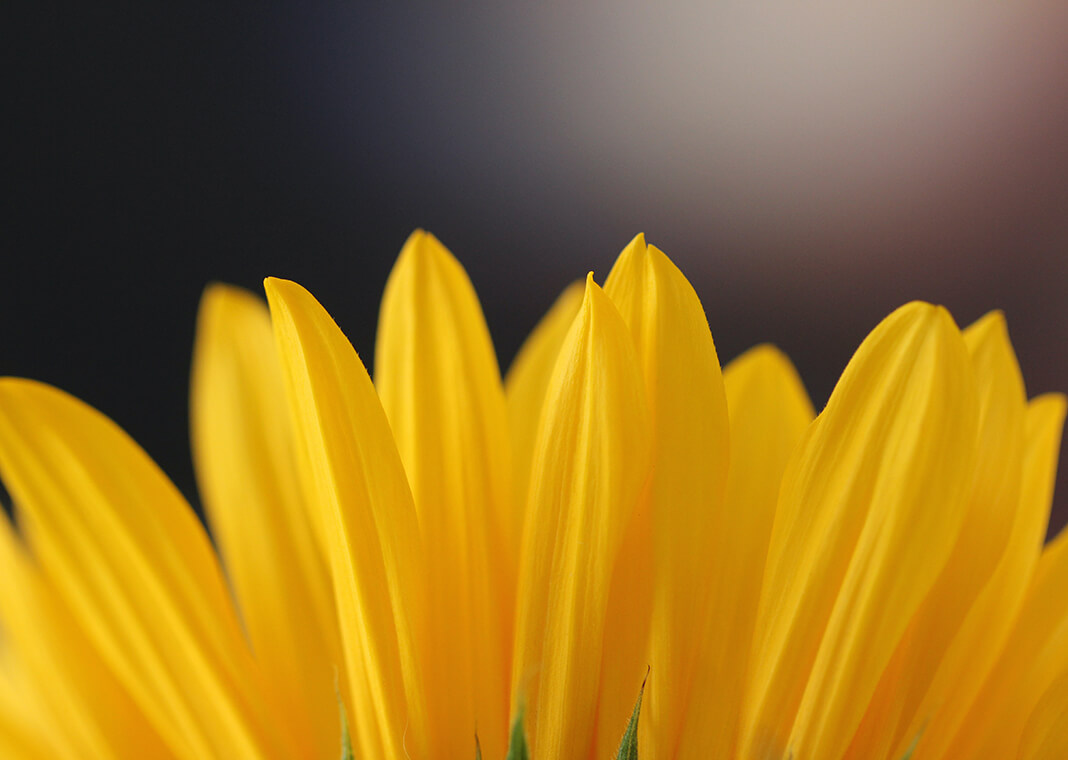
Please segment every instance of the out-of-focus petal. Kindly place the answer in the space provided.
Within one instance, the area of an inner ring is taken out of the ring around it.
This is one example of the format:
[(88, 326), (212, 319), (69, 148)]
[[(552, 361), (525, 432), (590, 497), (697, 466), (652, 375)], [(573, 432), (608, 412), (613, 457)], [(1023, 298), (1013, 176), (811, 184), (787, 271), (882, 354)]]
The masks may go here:
[(118, 678), (178, 756), (193, 758), (236, 756), (255, 758), (293, 755), (263, 699), (260, 678), (243, 637), (213, 549), (192, 510), (144, 452), (107, 418), (65, 393), (36, 382), (10, 378), (0, 380), (0, 470), (25, 523), (34, 552), (78, 622)]
[(216, 284), (207, 290), (201, 302), (192, 374), (191, 419), (193, 450), (202, 500), (236, 595), (250, 642), (280, 711), (307, 757), (326, 757), (335, 751), (340, 733), (334, 685), (341, 652), (330, 578), (301, 493), (281, 369), (266, 304), (246, 291)]
[[(972, 700), (970, 692), (964, 694), (966, 713), (955, 725), (956, 735), (950, 743), (940, 738), (943, 730), (937, 719), (932, 724), (938, 744), (930, 743), (924, 734), (916, 757), (961, 759), (996, 757), (1012, 757), (1028, 719), (1039, 700), (1057, 677), (1068, 669), (1068, 551), (1068, 533), (1063, 533), (1042, 551), (1022, 603), (993, 667)], [(1022, 492), (1022, 508), (1048, 509), (1051, 498), (1065, 410), (1065, 398), (1057, 393), (1035, 399), (1030, 405)], [(1041, 543), (1041, 531), (1035, 531), (1033, 546)]]
[(546, 392), (561, 346), (577, 314), (583, 298), (584, 284), (576, 281), (564, 290), (521, 347), (505, 378), (505, 391), (513, 454), (513, 484), (519, 510), (525, 509), (534, 447)]

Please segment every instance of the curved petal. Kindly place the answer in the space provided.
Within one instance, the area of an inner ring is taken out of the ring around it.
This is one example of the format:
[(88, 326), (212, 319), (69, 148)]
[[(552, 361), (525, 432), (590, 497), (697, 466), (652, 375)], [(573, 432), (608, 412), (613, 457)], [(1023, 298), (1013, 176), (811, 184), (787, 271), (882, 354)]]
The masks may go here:
[(38, 382), (8, 378), (0, 380), (0, 471), (24, 519), (33, 549), (69, 608), (105, 660), (177, 755), (190, 758), (227, 757), (281, 757), (286, 750), (261, 698), (258, 675), (235, 616), (214, 552), (194, 513), (152, 461), (110, 420), (69, 395)]
[(1016, 757), (1020, 760), (1062, 760), (1068, 756), (1068, 673), (1064, 673), (1044, 694), (1026, 724)]
[(192, 375), (191, 420), (193, 451), (202, 499), (238, 602), (253, 651), (302, 752), (309, 757), (325, 757), (334, 753), (340, 733), (334, 685), (336, 668), (341, 664), (340, 644), (330, 579), (301, 494), (281, 370), (266, 304), (246, 291), (216, 284), (205, 292), (200, 307)]
[[(605, 695), (618, 693), (629, 702), (647, 662), (652, 674), (645, 696), (640, 741), (644, 752), (683, 757), (707, 757), (725, 752), (730, 743), (735, 703), (720, 691), (693, 690), (695, 680), (719, 681), (738, 664), (738, 658), (724, 646), (731, 632), (712, 623), (711, 616), (722, 604), (721, 568), (715, 564), (724, 557), (724, 547), (733, 539), (725, 533), (723, 504), (728, 470), (728, 414), (720, 365), (704, 311), (690, 283), (659, 249), (647, 245), (640, 234), (623, 250), (606, 281), (605, 290), (630, 328), (643, 372), (651, 410), (652, 475), (642, 506), (650, 515), (651, 534), (640, 549), (651, 553), (652, 563), (650, 608), (638, 610), (633, 603), (641, 597), (621, 592), (616, 596), (624, 605), (613, 616), (638, 628), (641, 617), (650, 617), (647, 660), (631, 652), (627, 662), (606, 662)], [(625, 725), (630, 706), (605, 704), (598, 719), (606, 732), (600, 752), (607, 753), (618, 740), (616, 725)], [(641, 562), (625, 555), (619, 566)], [(611, 678), (616, 673), (626, 680), (617, 684)], [(709, 652), (719, 655), (710, 662)], [(699, 661), (707, 670), (698, 672)]]
[(387, 282), (381, 309), (375, 359), (375, 384), (408, 476), (424, 541), (429, 623), (434, 632), (434, 654), (424, 664), (430, 694), (450, 696), (428, 701), (428, 720), (435, 754), (448, 758), (468, 755), (476, 726), (482, 747), (492, 756), (504, 756), (507, 744), (508, 692), (506, 654), (511, 645), (519, 513), (513, 504), (507, 419), (498, 364), (477, 297), (462, 265), (431, 235), (419, 230), (408, 239)]
[[(952, 742), (938, 741), (947, 748), (941, 753), (924, 735), (916, 757), (949, 757), (956, 759), (996, 757), (1011, 757), (1034, 707), (1059, 674), (1068, 670), (1068, 596), (1063, 592), (1068, 585), (1068, 534), (1062, 533), (1039, 557), (1022, 603), (996, 661), (972, 700), (966, 691), (960, 705), (968, 708), (964, 717), (957, 721), (956, 735)], [(1065, 397), (1051, 394), (1032, 401), (1028, 417), (1028, 446), (1026, 451), (1022, 495), (1025, 504), (1036, 503), (1039, 509), (1048, 510), (1056, 471), (1057, 456), (1065, 412)], [(1041, 545), (1042, 530), (1035, 530), (1032, 547)], [(932, 725), (938, 739), (945, 730), (937, 722)]]
[[(850, 756), (870, 760), (901, 758), (930, 720), (932, 712), (949, 698), (955, 703), (964, 697), (958, 674), (937, 673), (946, 664), (947, 652), (974, 604), (1008, 550), (1012, 551), (1012, 538), (1024, 542), (1032, 558), (1037, 558), (1035, 543), (1038, 510), (1024, 508), (1019, 501), (1025, 430), (1026, 399), (1021, 375), (1001, 312), (992, 312), (965, 330), (964, 335), (977, 381), (979, 408), (979, 436), (976, 462), (967, 504), (967, 514), (948, 561), (915, 616), (885, 672), (850, 749)], [(985, 660), (979, 652), (971, 652), (966, 660), (956, 661), (974, 674)], [(993, 642), (999, 624), (987, 620), (982, 641)], [(1011, 619), (1013, 609), (1003, 611), (999, 617)], [(1022, 595), (1027, 576), (1017, 585)]]
[(605, 616), (613, 565), (646, 475), (649, 425), (640, 369), (630, 334), (612, 303), (589, 276), (582, 308), (565, 341), (546, 398), (544, 421), (535, 448), (530, 505), (521, 559), (512, 690), (520, 703), (526, 702), (532, 756), (582, 757), (591, 749), (601, 667), (602, 642), (614, 632), (605, 630)]
[(843, 374), (824, 411), (809, 428), (784, 475), (770, 546), (755, 640), (756, 651), (743, 740), (743, 757), (792, 752), (796, 759), (839, 757), (846, 749), (882, 673), (912, 617), (946, 561), (964, 517), (966, 492), (972, 475), (976, 434), (976, 401), (973, 374), (962, 337), (945, 309), (915, 302), (893, 312), (865, 339)]
[(269, 277), (265, 285), (299, 446), (304, 446), (312, 508), (318, 510), (328, 552), (348, 674), (361, 757), (406, 757), (405, 741), (416, 744), (411, 756), (428, 757), (424, 699), (432, 698), (421, 687), (419, 636), (423, 631), (424, 590), (417, 521), (408, 483), (387, 420), (369, 378), (355, 351), (322, 306), (298, 284)]

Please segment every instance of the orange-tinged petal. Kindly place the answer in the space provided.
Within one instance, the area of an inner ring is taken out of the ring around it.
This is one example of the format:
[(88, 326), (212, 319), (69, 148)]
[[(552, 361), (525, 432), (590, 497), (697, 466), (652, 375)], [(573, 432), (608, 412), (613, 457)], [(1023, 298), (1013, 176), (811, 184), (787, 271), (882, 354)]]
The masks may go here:
[(350, 688), (358, 754), (367, 757), (427, 757), (424, 700), (439, 697), (421, 690), (419, 635), (423, 633), (423, 576), (416, 516), (407, 480), (386, 418), (370, 379), (355, 351), (322, 306), (301, 285), (269, 277), (265, 285), (299, 446), (305, 446), (312, 508), (318, 510), (329, 557)]
[[(960, 758), (1012, 757), (1029, 717), (1042, 696), (1060, 674), (1068, 670), (1068, 596), (1064, 592), (1068, 584), (1068, 534), (1063, 534), (1041, 552), (1018, 613), (1012, 620), (1011, 630), (1001, 647), (996, 661), (973, 698), (968, 690), (963, 692), (957, 705), (969, 708), (963, 718), (955, 721), (956, 737), (946, 743), (939, 715), (932, 724), (930, 741), (925, 733), (917, 750), (917, 757)], [(1048, 511), (1055, 477), (1057, 458), (1065, 411), (1065, 398), (1057, 393), (1034, 399), (1029, 409), (1021, 508), (1036, 504)], [(1011, 615), (1011, 608), (1006, 606), (989, 614)], [(1042, 531), (1035, 531), (1033, 548), (1040, 545)], [(975, 652), (985, 657), (985, 649), (977, 642)]]
[(824, 411), (809, 428), (784, 474), (770, 545), (756, 634), (742, 752), (745, 757), (792, 753), (797, 760), (840, 756), (846, 749), (880, 677), (912, 617), (946, 561), (961, 524), (974, 460), (977, 403), (970, 360), (958, 329), (945, 309), (915, 302), (893, 312), (864, 341), (846, 369)]
[(583, 283), (575, 282), (564, 290), (524, 343), (508, 371), (505, 381), (506, 404), (512, 442), (513, 484), (519, 510), (525, 507), (529, 486), (530, 471), (534, 448), (547, 388), (562, 344), (580, 308), (584, 291)]
[[(923, 730), (937, 706), (949, 698), (960, 699), (959, 685), (952, 690), (948, 672), (932, 687), (937, 672), (970, 609), (1010, 546), (1015, 524), (1020, 523), (1016, 535), (1033, 553), (1037, 511), (1018, 508), (1025, 430), (1026, 401), (1023, 382), (1001, 313), (993, 311), (963, 332), (977, 380), (979, 407), (979, 442), (966, 516), (948, 561), (912, 621), (880, 683), (850, 749), (850, 756), (870, 760), (900, 758)], [(983, 660), (972, 657), (962, 665), (972, 671)]]
[(0, 379), (0, 471), (24, 519), (34, 552), (59, 593), (104, 659), (177, 756), (188, 758), (290, 756), (262, 699), (258, 674), (244, 640), (212, 547), (191, 509), (157, 467), (117, 426), (93, 409), (56, 389), (29, 380)]
[(605, 615), (613, 565), (647, 472), (649, 423), (640, 369), (630, 333), (613, 304), (589, 276), (581, 310), (565, 341), (547, 393), (544, 419), (535, 449), (530, 502), (520, 567), (518, 612), (512, 688), (517, 701), (526, 704), (532, 755), (549, 758), (584, 757), (592, 748), (603, 640), (614, 632), (605, 630)]
[(474, 290), (462, 266), (433, 236), (420, 230), (409, 237), (388, 280), (383, 298), (375, 356), (375, 385), (390, 423), (410, 483), (423, 539), (429, 609), (428, 625), (434, 630), (434, 650), (423, 665), (429, 694), (450, 696), (427, 701), (430, 743), (438, 757), (468, 756), (476, 727), (483, 751), (492, 757), (505, 755), (508, 729), (508, 677), (506, 658), (511, 642), (519, 519), (509, 475), (511, 463), (504, 395), (492, 343)]
[[(717, 563), (731, 538), (725, 534), (723, 505), (728, 467), (728, 414), (719, 362), (703, 308), (691, 285), (668, 258), (639, 235), (623, 250), (606, 281), (605, 290), (631, 330), (642, 367), (651, 411), (652, 477), (641, 506), (650, 512), (652, 571), (651, 609), (642, 611), (628, 604), (620, 618), (634, 620), (650, 616), (648, 660), (652, 673), (645, 696), (640, 744), (645, 757), (706, 757), (728, 751), (736, 706), (733, 697), (718, 690), (694, 692), (693, 683), (701, 678), (719, 682), (740, 663), (738, 656), (724, 647), (731, 631), (710, 622), (713, 611), (719, 607), (725, 591)], [(633, 681), (642, 674), (646, 661), (632, 655), (628, 662), (606, 662), (605, 693), (620, 691), (629, 704), (633, 699)], [(598, 723), (608, 733), (625, 724), (631, 707), (612, 712), (603, 706)], [(708, 671), (697, 672), (701, 650), (719, 657), (702, 659)], [(632, 683), (612, 683), (611, 674), (618, 672)], [(617, 597), (625, 603), (635, 598), (623, 592)], [(622, 557), (621, 566), (633, 558)]]
[(306, 757), (324, 757), (334, 754), (340, 733), (334, 684), (341, 653), (330, 578), (301, 493), (281, 369), (266, 303), (244, 290), (217, 285), (208, 288), (201, 302), (192, 375), (191, 414), (193, 449), (202, 499), (235, 592), (252, 647), (272, 690), (273, 696)]
[(1064, 673), (1043, 695), (1026, 724), (1016, 757), (1020, 760), (1062, 760), (1068, 756), (1068, 673)]

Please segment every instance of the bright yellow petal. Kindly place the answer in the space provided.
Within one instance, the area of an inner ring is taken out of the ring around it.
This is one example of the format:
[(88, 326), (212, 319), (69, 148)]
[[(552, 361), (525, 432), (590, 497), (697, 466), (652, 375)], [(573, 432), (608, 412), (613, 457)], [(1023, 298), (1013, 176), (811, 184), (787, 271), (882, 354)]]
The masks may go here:
[(1068, 755), (1068, 673), (1065, 673), (1047, 690), (1032, 713), (1025, 727), (1016, 757), (1020, 760), (1064, 760)]
[(564, 290), (524, 343), (508, 371), (505, 381), (506, 403), (512, 443), (513, 485), (520, 510), (526, 505), (533, 452), (547, 388), (562, 344), (580, 308), (584, 291), (583, 283), (575, 282)]
[[(57, 753), (89, 758), (130, 759), (171, 756), (159, 736), (101, 660), (81, 629), (19, 542), (5, 516), (0, 516), (0, 610), (7, 658), (17, 657), (23, 679), (16, 685), (22, 692), (8, 709), (19, 709), (23, 724), (36, 710), (36, 730), (48, 732), (37, 740), (52, 742)], [(22, 733), (28, 739), (32, 726), (24, 725)]]
[[(721, 604), (723, 587), (716, 582), (725, 546), (733, 539), (725, 533), (723, 504), (728, 470), (728, 414), (719, 362), (703, 308), (691, 285), (667, 257), (639, 235), (621, 254), (606, 281), (605, 291), (616, 305), (634, 337), (647, 388), (652, 420), (652, 477), (643, 507), (651, 513), (652, 610), (627, 609), (623, 617), (635, 620), (650, 614), (648, 663), (652, 673), (643, 703), (641, 743), (647, 757), (704, 757), (724, 753), (730, 745), (736, 703), (720, 690), (694, 692), (694, 681), (707, 678), (719, 682), (740, 660), (724, 646), (730, 629), (710, 625), (712, 612)], [(605, 682), (604, 692), (621, 691), (628, 703), (633, 701), (633, 684), (647, 662), (637, 658), (631, 662), (606, 662), (605, 670), (629, 676), (630, 686)], [(604, 706), (598, 721), (608, 733), (625, 724), (630, 707), (611, 712)], [(702, 650), (719, 655), (705, 660), (707, 671), (696, 670)]]
[(549, 758), (584, 757), (591, 748), (601, 666), (604, 626), (612, 568), (647, 472), (649, 423), (639, 364), (630, 333), (610, 300), (589, 276), (581, 312), (565, 339), (546, 399), (545, 415), (535, 448), (531, 494), (520, 569), (518, 614), (512, 690), (518, 700), (527, 703), (532, 755)]
[[(730, 418), (730, 465), (723, 532), (730, 539), (724, 543), (719, 585), (721, 595), (714, 613), (722, 648), (732, 656), (730, 662), (719, 661), (719, 677), (700, 676), (694, 684), (694, 705), (722, 699), (725, 726), (702, 724), (711, 735), (700, 744), (728, 749), (703, 757), (732, 757), (736, 733), (765, 563), (782, 475), (789, 457), (815, 413), (794, 367), (786, 356), (772, 346), (759, 346), (743, 354), (724, 369), (724, 380)], [(707, 664), (702, 663), (699, 674), (712, 673)], [(704, 656), (715, 655), (709, 648)]]
[(176, 754), (184, 758), (239, 757), (279, 757), (286, 754), (262, 700), (257, 673), (244, 640), (212, 547), (191, 509), (157, 467), (120, 429), (93, 409), (54, 388), (27, 380), (0, 379), (0, 471), (24, 519), (35, 553), (71, 611), (109, 665)]
[(46, 715), (35, 702), (32, 695), (26, 693), (25, 679), (16, 678), (12, 652), (5, 646), (0, 651), (0, 747), (0, 757), (16, 760), (51, 760), (65, 752), (69, 755), (73, 754), (69, 747), (62, 748), (56, 737), (58, 727), (46, 720)]
[(236, 594), (251, 645), (301, 750), (308, 758), (335, 755), (340, 731), (334, 684), (341, 653), (330, 579), (301, 495), (281, 370), (266, 303), (245, 291), (218, 285), (206, 290), (201, 304), (192, 374), (191, 411), (193, 449), (202, 499)]
[(742, 752), (745, 757), (781, 756), (792, 750), (795, 759), (838, 757), (845, 751), (880, 677), (912, 617), (946, 561), (960, 527), (974, 460), (977, 406), (972, 368), (961, 335), (945, 309), (915, 302), (893, 312), (868, 336), (850, 362), (823, 412), (809, 428), (785, 472), (770, 544), (755, 641), (756, 651)]
[(491, 758), (505, 755), (508, 729), (508, 676), (505, 656), (511, 645), (519, 513), (513, 504), (507, 419), (500, 375), (491, 340), (474, 290), (460, 263), (431, 235), (419, 230), (408, 239), (389, 278), (383, 297), (375, 357), (375, 384), (408, 476), (423, 537), (429, 605), (428, 625), (434, 630), (434, 651), (423, 665), (429, 694), (449, 696), (428, 701), (430, 741), (436, 756), (460, 758), (470, 755), (476, 727), (483, 749)]
[[(935, 676), (970, 609), (1010, 545), (1015, 522), (1026, 517), (1019, 535), (1034, 554), (1035, 510), (1018, 509), (1025, 428), (1026, 401), (1022, 379), (1001, 313), (993, 311), (963, 333), (977, 380), (979, 407), (979, 442), (966, 516), (948, 561), (912, 621), (880, 683), (850, 749), (850, 756), (870, 760), (901, 758), (930, 720), (932, 712), (947, 699), (958, 701), (962, 696), (959, 683), (951, 686), (948, 672), (932, 690)], [(983, 660), (974, 652), (962, 666), (973, 671)]]
[[(960, 695), (962, 707), (970, 706), (964, 718), (956, 721), (957, 734), (952, 743), (945, 742), (939, 715), (932, 724), (933, 739), (929, 743), (925, 732), (916, 757), (961, 759), (1012, 756), (1031, 712), (1058, 675), (1068, 670), (1068, 550), (1068, 534), (1064, 534), (1042, 551), (1017, 616), (995, 662), (973, 700), (967, 690)], [(1065, 397), (1051, 394), (1034, 400), (1029, 409), (1021, 508), (1048, 509), (1052, 495), (1060, 439), (1065, 411)], [(1040, 545), (1042, 531), (1033, 531), (1032, 550)], [(990, 614), (1011, 615), (1011, 606), (991, 610)], [(975, 644), (975, 651), (981, 656), (986, 655), (982, 644)]]
[(360, 757), (428, 757), (423, 699), (440, 698), (420, 690), (418, 636), (422, 633), (423, 575), (414, 505), (389, 425), (366, 371), (352, 347), (325, 310), (305, 289), (289, 281), (270, 278), (265, 284), (299, 445), (305, 446), (313, 509), (320, 510), (320, 524), (324, 527), (350, 685)]

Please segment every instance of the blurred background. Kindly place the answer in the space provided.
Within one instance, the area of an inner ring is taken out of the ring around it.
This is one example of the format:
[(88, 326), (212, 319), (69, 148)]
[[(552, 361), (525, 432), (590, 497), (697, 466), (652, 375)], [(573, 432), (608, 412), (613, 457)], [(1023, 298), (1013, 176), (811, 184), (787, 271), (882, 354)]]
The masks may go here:
[[(195, 496), (187, 433), (187, 385), (196, 307), (203, 285), (217, 279), (259, 290), (265, 274), (295, 278), (317, 295), (365, 357), (371, 358), (379, 297), (393, 259), (413, 227), (429, 228), (462, 260), (480, 294), (503, 368), (559, 290), (591, 268), (602, 278), (620, 249), (641, 230), (688, 274), (701, 297), (724, 362), (758, 341), (774, 341), (795, 360), (817, 406), (822, 404), (859, 341), (889, 310), (914, 297), (944, 303), (963, 326), (994, 307), (1004, 309), (1031, 396), (1068, 385), (1068, 4), (931, 2), (875, 10), (875, 4), (827, 0), (808, 4), (722, 2), (648, 7), (637, 3), (444, 4), (413, 8), (354, 3), (289, 11), (179, 8), (43, 9), (4, 23), (5, 200), (0, 211), (0, 374), (31, 376), (60, 386), (107, 412), (140, 441), (191, 498)], [(1068, 520), (1068, 477), (1063, 456), (1053, 529)]]

